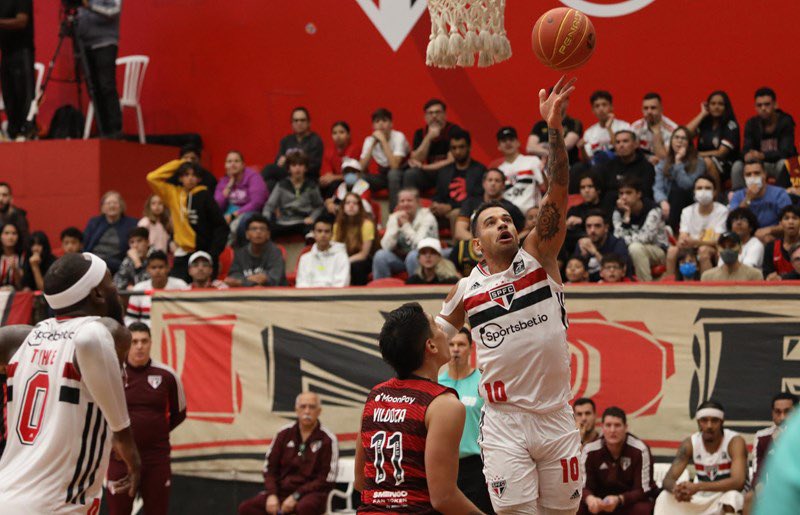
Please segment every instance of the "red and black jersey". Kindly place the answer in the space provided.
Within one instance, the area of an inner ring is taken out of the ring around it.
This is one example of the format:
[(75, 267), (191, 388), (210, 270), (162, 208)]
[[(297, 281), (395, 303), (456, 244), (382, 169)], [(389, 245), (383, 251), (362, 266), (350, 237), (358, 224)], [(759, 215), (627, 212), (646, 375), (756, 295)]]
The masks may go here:
[(365, 457), (365, 485), (362, 494), (362, 504), (357, 512), (361, 514), (404, 513), (436, 514), (431, 504), (425, 470), (425, 447), (427, 432), (425, 416), (428, 407), (435, 398), (446, 393), (458, 394), (452, 389), (423, 378), (412, 377), (404, 380), (395, 378), (374, 387), (369, 395), (363, 412), (361, 430), (361, 442)]

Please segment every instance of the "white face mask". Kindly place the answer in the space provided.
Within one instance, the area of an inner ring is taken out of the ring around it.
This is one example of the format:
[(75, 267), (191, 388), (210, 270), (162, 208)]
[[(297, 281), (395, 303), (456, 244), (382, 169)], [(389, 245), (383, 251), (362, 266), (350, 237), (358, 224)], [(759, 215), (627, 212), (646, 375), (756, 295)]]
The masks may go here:
[(695, 190), (694, 197), (697, 202), (702, 205), (707, 205), (713, 201), (713, 194), (712, 190), (703, 189), (701, 190)]
[(745, 177), (745, 182), (748, 187), (755, 185), (759, 187), (759, 189), (762, 185), (762, 178), (759, 176), (754, 176), (750, 177)]

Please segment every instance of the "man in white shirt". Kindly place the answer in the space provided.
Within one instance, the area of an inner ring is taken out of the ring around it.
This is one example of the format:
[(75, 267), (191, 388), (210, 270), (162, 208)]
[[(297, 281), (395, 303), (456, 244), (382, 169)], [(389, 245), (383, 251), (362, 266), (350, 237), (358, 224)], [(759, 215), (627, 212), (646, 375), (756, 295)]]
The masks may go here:
[(320, 218), (315, 222), (313, 232), (315, 242), (310, 251), (301, 256), (298, 265), (296, 281), (296, 288), (329, 287), (346, 287), (350, 285), (350, 264), (344, 243), (332, 242), (333, 222), (327, 218)]
[(607, 91), (599, 90), (592, 93), (590, 100), (592, 110), (598, 121), (587, 129), (583, 135), (584, 150), (587, 157), (591, 160), (593, 165), (597, 165), (613, 157), (613, 143), (616, 132), (625, 129), (630, 129), (630, 123), (617, 119), (614, 113), (612, 95)]
[[(402, 185), (403, 173), (402, 167), (410, 151), (408, 141), (402, 132), (393, 130), (393, 120), (392, 113), (384, 108), (377, 108), (372, 115), (372, 121), (373, 133), (365, 138), (359, 161), (361, 168), (364, 172), (363, 177), (370, 185), (371, 189), (377, 191), (389, 188), (390, 211), (394, 211), (397, 201), (397, 194)], [(379, 169), (377, 174), (367, 172), (369, 165), (373, 160)]]
[(163, 251), (153, 251), (148, 258), (147, 269), (150, 279), (138, 283), (134, 286), (128, 302), (125, 318), (125, 325), (129, 326), (132, 322), (141, 322), (150, 327), (151, 321), (150, 314), (152, 302), (152, 290), (185, 290), (190, 288), (182, 279), (169, 276), (168, 256)]
[[(650, 161), (654, 165), (668, 156), (669, 143), (672, 133), (678, 126), (675, 122), (664, 116), (661, 96), (654, 92), (649, 92), (643, 96), (642, 107), (643, 117), (630, 124), (639, 141), (639, 148), (644, 151)], [(654, 137), (655, 134), (659, 134), (660, 138)]]
[(519, 208), (521, 212), (526, 213), (530, 208), (538, 206), (542, 198), (542, 194), (546, 187), (543, 171), (543, 162), (536, 156), (524, 155), (520, 153), (520, 142), (515, 128), (508, 126), (500, 128), (497, 133), (498, 149), (503, 155), (503, 162), (497, 166), (506, 176), (506, 188), (504, 194), (504, 198)]
[(432, 212), (427, 208), (420, 207), (419, 191), (412, 188), (400, 190), (398, 197), (398, 205), (396, 209), (389, 217), (384, 235), (381, 241), (381, 249), (377, 251), (373, 260), (373, 279), (379, 279), (388, 277), (405, 270), (409, 276), (413, 274), (417, 265), (417, 245), (422, 239), (427, 237), (438, 238), (438, 225)]

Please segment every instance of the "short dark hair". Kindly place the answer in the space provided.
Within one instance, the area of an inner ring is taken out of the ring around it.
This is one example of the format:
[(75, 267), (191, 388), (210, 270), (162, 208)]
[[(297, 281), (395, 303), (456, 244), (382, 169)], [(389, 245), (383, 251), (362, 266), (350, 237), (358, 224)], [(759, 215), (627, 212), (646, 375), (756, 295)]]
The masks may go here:
[(757, 218), (753, 211), (745, 207), (740, 207), (731, 211), (728, 215), (726, 221), (726, 225), (727, 231), (731, 231), (733, 221), (737, 219), (743, 218), (747, 220), (750, 227), (751, 237), (759, 227), (759, 223)]
[(605, 418), (609, 416), (619, 418), (623, 421), (623, 424), (627, 424), (627, 420), (626, 413), (620, 408), (616, 406), (611, 406), (606, 408), (602, 414), (601, 421), (605, 421)]
[(298, 106), (294, 108), (293, 108), (290, 115), (293, 119), (294, 114), (299, 111), (303, 112), (306, 116), (307, 119), (310, 123), (311, 119), (310, 114), (307, 108), (303, 106)]
[(191, 170), (197, 177), (201, 177), (201, 168), (198, 164), (191, 162), (183, 162), (178, 168), (175, 175), (179, 178), (183, 176)]
[(342, 127), (348, 133), (352, 132), (351, 131), (349, 124), (345, 121), (341, 120), (338, 120), (332, 124), (331, 129), (332, 130), (338, 126)]
[(603, 90), (596, 90), (591, 94), (590, 99), (590, 105), (593, 105), (596, 101), (600, 99), (604, 99), (613, 104), (613, 98), (610, 92)]
[(425, 343), (432, 335), (428, 319), (421, 305), (416, 302), (404, 304), (388, 313), (379, 336), (379, 345), (382, 357), (395, 371), (399, 379), (408, 378), (413, 372), (421, 367), (424, 361)]
[(147, 256), (147, 261), (148, 265), (154, 261), (162, 261), (168, 265), (169, 261), (166, 253), (160, 250), (156, 250), (152, 252)]
[(432, 98), (427, 101), (423, 106), (423, 111), (426, 111), (431, 107), (435, 105), (441, 105), (443, 111), (446, 111), (446, 106), (445, 102), (437, 98)]
[(151, 332), (150, 328), (146, 324), (142, 322), (137, 321), (132, 323), (127, 327), (130, 332), (144, 332), (151, 336)]
[(581, 173), (578, 177), (577, 184), (579, 188), (581, 182), (585, 179), (590, 179), (594, 187), (598, 192), (602, 192), (602, 186), (599, 174), (593, 170), (588, 170)]
[(608, 219), (607, 215), (602, 209), (594, 208), (589, 210), (586, 214), (584, 218), (584, 222), (590, 217), (601, 217), (605, 225), (609, 225), (610, 223)]
[(291, 165), (304, 165), (307, 169), (309, 166), (309, 159), (307, 155), (302, 151), (294, 151), (296, 152), (291, 152), (286, 155), (286, 162), (287, 168)]
[(371, 117), (372, 123), (380, 120), (384, 120), (393, 121), (393, 114), (387, 109), (382, 107), (377, 109), (372, 113)]
[(787, 213), (793, 213), (796, 217), (800, 218), (800, 206), (794, 204), (790, 204), (783, 207), (779, 212), (778, 220), (782, 220)]
[(627, 265), (625, 259), (617, 253), (607, 253), (602, 256), (601, 262), (601, 266), (603, 266), (610, 263), (614, 263), (619, 265), (624, 268)]
[(470, 329), (466, 327), (463, 327), (459, 330), (458, 334), (462, 334), (466, 335), (469, 344), (471, 347), (474, 343), (474, 342), (472, 338)]
[(579, 406), (588, 404), (592, 406), (592, 411), (596, 413), (596, 407), (595, 402), (591, 399), (586, 397), (582, 397), (577, 399), (576, 399), (573, 404), (573, 408)]
[(82, 243), (83, 241), (83, 234), (81, 230), (74, 226), (70, 226), (61, 231), (59, 239), (62, 240), (66, 237), (71, 237), (76, 239)]
[(629, 134), (632, 138), (634, 142), (638, 140), (638, 136), (633, 130), (629, 129), (623, 129), (616, 131), (614, 134), (615, 138), (617, 135), (624, 134)]
[(149, 241), (149, 230), (145, 227), (135, 227), (129, 231), (128, 236), (128, 240), (135, 238), (142, 238)]
[(501, 175), (503, 179), (504, 182), (505, 180), (505, 173), (501, 170), (498, 168), (494, 167), (486, 170), (483, 175), (482, 180), (486, 179), (486, 178), (489, 174), (490, 173), (497, 173)]
[(265, 225), (270, 228), (269, 222), (266, 217), (259, 213), (255, 213), (248, 219), (245, 226), (245, 230), (249, 230), (251, 224), (256, 223), (261, 223)]
[(451, 130), (449, 140), (451, 142), (454, 140), (465, 140), (467, 145), (467, 146), (471, 146), (471, 136), (469, 132), (463, 129), (459, 129)]
[(640, 178), (636, 176), (632, 175), (625, 175), (621, 180), (618, 189), (627, 188), (634, 189), (635, 191), (642, 192), (642, 182)]
[(331, 227), (333, 227), (335, 221), (333, 217), (329, 215), (324, 215), (319, 217), (313, 222), (313, 226), (315, 229), (317, 224), (322, 223), (327, 225)]
[(202, 153), (202, 148), (198, 145), (193, 143), (189, 143), (182, 146), (179, 151), (179, 159), (189, 153), (195, 153), (200, 158)]
[(6, 187), (9, 191), (9, 195), (11, 195), (13, 194), (12, 189), (9, 183), (4, 181), (0, 181), (0, 187)]
[(643, 97), (643, 101), (646, 100), (656, 99), (660, 103), (662, 103), (662, 98), (660, 94), (655, 92), (647, 92)]
[(695, 179), (693, 183), (693, 188), (694, 188), (699, 180), (705, 180), (711, 182), (713, 190), (717, 190), (717, 185), (714, 179), (714, 178), (707, 174), (702, 174)]
[(782, 392), (773, 396), (771, 403), (771, 405), (774, 409), (775, 402), (781, 400), (787, 400), (791, 401), (793, 406), (796, 406), (798, 403), (798, 396), (794, 394), (787, 392)]
[(479, 205), (475, 210), (471, 216), (470, 229), (473, 236), (476, 236), (477, 222), (479, 217), (482, 212), (488, 209), (497, 207), (501, 208), (505, 210), (505, 206), (499, 201), (495, 200), (491, 200), (493, 201), (484, 202)]
[(762, 87), (755, 90), (754, 98), (764, 96), (768, 96), (774, 101), (778, 100), (775, 92), (772, 88), (766, 87)]
[(749, 157), (744, 160), (744, 164), (745, 166), (750, 165), (757, 165), (761, 167), (762, 172), (766, 172), (763, 160), (760, 159), (756, 157)]

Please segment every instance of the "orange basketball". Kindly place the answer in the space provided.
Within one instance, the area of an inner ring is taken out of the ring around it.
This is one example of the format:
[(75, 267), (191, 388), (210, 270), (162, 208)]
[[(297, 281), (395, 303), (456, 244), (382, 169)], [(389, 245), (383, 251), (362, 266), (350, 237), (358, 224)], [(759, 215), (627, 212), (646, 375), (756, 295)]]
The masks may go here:
[(561, 71), (576, 68), (586, 63), (593, 53), (596, 42), (595, 31), (591, 21), (585, 14), (577, 10), (565, 7), (550, 9), (538, 19), (533, 28), (532, 35), (532, 43), (534, 52), (539, 60), (547, 66)]

